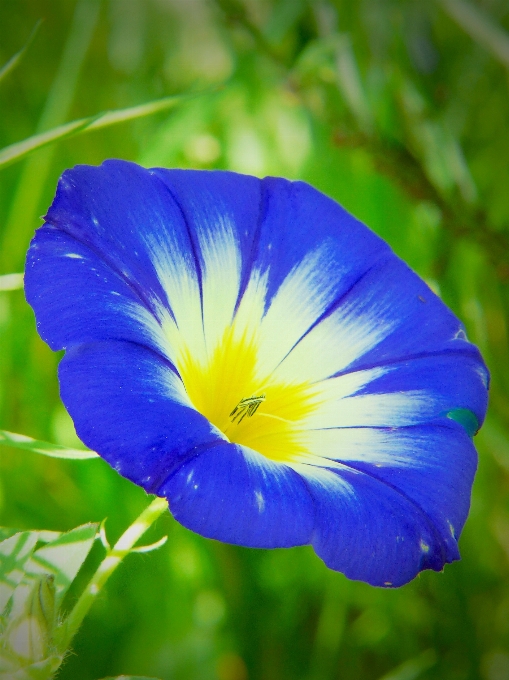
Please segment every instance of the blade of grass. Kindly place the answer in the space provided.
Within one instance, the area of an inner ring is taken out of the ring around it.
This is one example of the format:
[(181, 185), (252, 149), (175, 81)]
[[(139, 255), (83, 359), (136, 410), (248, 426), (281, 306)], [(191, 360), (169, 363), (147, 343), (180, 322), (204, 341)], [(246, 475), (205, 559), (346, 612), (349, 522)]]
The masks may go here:
[(111, 676), (107, 678), (103, 678), (103, 680), (159, 680), (156, 678), (144, 676), (131, 676), (123, 675), (121, 676), (114, 676), (116, 677)]
[(23, 288), (23, 281), (24, 275), (21, 273), (10, 273), (12, 274), (0, 275), (0, 292), (16, 290)]
[(11, 145), (0, 150), (0, 168), (5, 167), (17, 161), (21, 160), (29, 154), (47, 145), (74, 135), (99, 129), (156, 113), (173, 107), (189, 99), (211, 91), (212, 90), (201, 92), (171, 96), (140, 105), (118, 110), (109, 111), (93, 116), (69, 122)]
[(382, 677), (378, 680), (415, 680), (436, 663), (436, 655), (433, 649), (427, 649), (419, 655), (405, 662)]
[(98, 454), (92, 451), (67, 448), (66, 447), (34, 439), (24, 435), (10, 432), (4, 430), (0, 430), (0, 444), (6, 445), (30, 451), (51, 457), (57, 458), (79, 460), (98, 458)]
[(336, 41), (336, 70), (338, 87), (344, 97), (347, 104), (358, 121), (359, 125), (368, 134), (372, 127), (371, 112), (365, 93), (358, 66), (353, 50), (349, 34), (337, 34)]
[(4, 65), (0, 70), (0, 82), (15, 69), (21, 60), (34, 38), (42, 22), (38, 20), (31, 32), (26, 42), (21, 49), (10, 58)]
[(4, 148), (0, 152), (0, 168), (9, 165), (17, 160), (21, 160), (34, 151), (43, 147), (57, 140), (65, 138), (85, 127), (90, 123), (90, 119), (83, 119), (71, 122), (39, 134), (34, 135), (28, 138)]
[[(69, 33), (63, 51), (60, 63), (36, 129), (37, 134), (41, 133), (60, 125), (67, 119), (74, 97), (80, 73), (94, 33), (99, 14), (100, 0), (78, 0), (74, 12)], [(0, 256), (3, 269), (21, 268), (29, 238), (37, 225), (42, 192), (46, 182), (53, 158), (53, 149), (48, 148), (30, 157), (24, 167), (14, 194), (5, 226), (4, 237)]]
[(509, 34), (493, 20), (493, 18), (479, 8), (462, 0), (441, 0), (441, 4), (447, 12), (466, 33), (488, 51), (507, 68), (509, 68)]

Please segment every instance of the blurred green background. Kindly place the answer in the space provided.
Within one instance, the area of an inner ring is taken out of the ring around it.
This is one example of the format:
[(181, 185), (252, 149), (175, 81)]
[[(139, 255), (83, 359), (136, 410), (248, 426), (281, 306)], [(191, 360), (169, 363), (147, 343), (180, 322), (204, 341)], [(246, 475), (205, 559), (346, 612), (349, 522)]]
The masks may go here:
[[(87, 619), (59, 676), (62, 680), (89, 680), (124, 673), (153, 676), (166, 680), (414, 680), (509, 680), (509, 355), (507, 317), (509, 305), (509, 5), (506, 0), (328, 0), (0, 0), (0, 65), (8, 61), (27, 41), (38, 20), (43, 20), (18, 65), (0, 81), (0, 143), (2, 147), (67, 121), (111, 109), (129, 107), (172, 94), (225, 84), (169, 111), (66, 139), (0, 171), (0, 275), (22, 271), (27, 246), (52, 198), (60, 172), (71, 165), (118, 157), (148, 165), (228, 169), (259, 175), (273, 174), (304, 179), (333, 197), (385, 238), (465, 322), (470, 339), (479, 345), (492, 373), (490, 416), (476, 440), (480, 456), (471, 513), (460, 542), (463, 559), (440, 574), (426, 573), (397, 591), (375, 589), (327, 570), (310, 548), (264, 551), (223, 545), (192, 534), (165, 515), (147, 538), (169, 533), (169, 542), (154, 554), (130, 556), (113, 577)], [(61, 530), (108, 517), (107, 531), (115, 539), (147, 503), (146, 495), (100, 461), (68, 462), (1, 447), (0, 525)], [(20, 290), (0, 291), (0, 427), (66, 445), (77, 445), (73, 427), (59, 399), (56, 369), (59, 358), (37, 337), (33, 314)], [(101, 557), (98, 545), (83, 568), (82, 583)]]

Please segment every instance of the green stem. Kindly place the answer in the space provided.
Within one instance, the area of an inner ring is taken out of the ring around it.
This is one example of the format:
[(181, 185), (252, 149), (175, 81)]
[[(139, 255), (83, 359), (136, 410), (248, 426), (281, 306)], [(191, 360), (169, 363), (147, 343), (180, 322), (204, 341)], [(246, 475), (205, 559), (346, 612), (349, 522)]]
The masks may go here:
[(55, 637), (55, 642), (59, 652), (63, 654), (67, 649), (85, 617), (105, 583), (120, 564), (125, 556), (130, 552), (140, 538), (168, 507), (167, 499), (155, 498), (151, 503), (127, 529), (112, 548), (108, 550), (106, 555), (65, 621), (60, 628)]

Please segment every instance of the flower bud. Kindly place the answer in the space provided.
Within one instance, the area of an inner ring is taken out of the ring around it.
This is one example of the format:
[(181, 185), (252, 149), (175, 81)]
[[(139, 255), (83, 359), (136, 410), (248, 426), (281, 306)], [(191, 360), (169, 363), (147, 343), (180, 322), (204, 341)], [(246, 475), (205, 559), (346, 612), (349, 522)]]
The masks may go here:
[(48, 653), (48, 649), (55, 623), (55, 589), (53, 576), (45, 574), (35, 581), (32, 585), (22, 584), (15, 591), (10, 619), (5, 636), (8, 649), (26, 663), (33, 663), (44, 659)]

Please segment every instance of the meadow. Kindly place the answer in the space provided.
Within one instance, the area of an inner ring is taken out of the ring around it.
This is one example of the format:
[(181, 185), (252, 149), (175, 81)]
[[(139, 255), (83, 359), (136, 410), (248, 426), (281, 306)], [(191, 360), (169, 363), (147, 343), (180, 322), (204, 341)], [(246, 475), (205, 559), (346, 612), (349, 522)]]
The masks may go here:
[[(0, 7), (0, 67), (18, 55), (0, 74), (0, 148), (0, 232), (0, 428), (66, 447), (83, 448), (59, 396), (57, 366), (62, 354), (53, 352), (38, 336), (33, 312), (25, 300), (20, 278), (29, 244), (53, 198), (58, 178), (66, 168), (120, 157), (147, 166), (232, 170), (262, 177), (272, 175), (305, 180), (336, 200), (383, 238), (463, 320), (470, 340), (478, 345), (491, 372), (490, 405), (486, 422), (475, 439), (479, 460), (470, 513), (460, 541), (461, 559), (438, 573), (427, 571), (399, 590), (375, 588), (327, 569), (310, 547), (269, 550), (248, 549), (212, 541), (186, 530), (166, 512), (144, 537), (148, 544), (166, 534), (169, 540), (153, 553), (129, 555), (109, 580), (83, 624), (57, 677), (61, 680), (93, 680), (121, 674), (179, 680), (509, 680), (509, 53), (509, 8), (505, 0), (361, 0), (2, 0)], [(106, 518), (107, 535), (114, 541), (147, 505), (147, 494), (100, 460), (62, 460), (4, 445), (0, 449), (0, 526), (61, 531)], [(97, 541), (64, 602), (68, 610), (102, 558), (103, 548)], [(7, 147), (54, 129), (58, 132), (40, 148)], [(121, 111), (105, 119), (100, 113)]]

